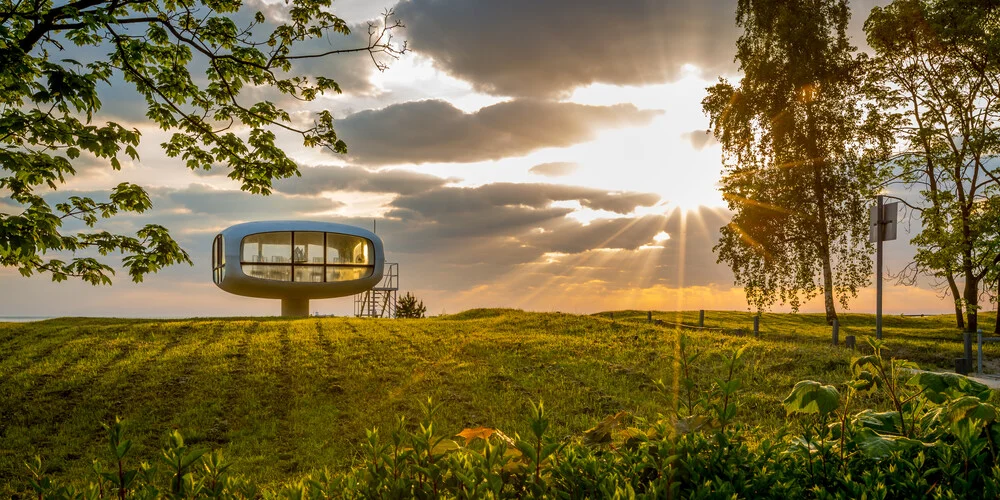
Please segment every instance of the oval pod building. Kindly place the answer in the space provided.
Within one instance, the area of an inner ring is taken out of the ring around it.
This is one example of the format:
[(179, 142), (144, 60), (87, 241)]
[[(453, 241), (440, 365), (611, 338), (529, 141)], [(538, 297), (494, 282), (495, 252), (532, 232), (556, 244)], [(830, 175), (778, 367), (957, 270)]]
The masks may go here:
[(281, 299), (281, 316), (309, 316), (309, 299), (333, 298), (357, 294), (373, 288), (383, 278), (384, 252), (382, 241), (373, 233), (364, 229), (337, 223), (306, 221), (262, 221), (237, 224), (224, 230), (215, 237), (212, 248), (213, 280), (222, 290), (238, 295), (262, 298)]

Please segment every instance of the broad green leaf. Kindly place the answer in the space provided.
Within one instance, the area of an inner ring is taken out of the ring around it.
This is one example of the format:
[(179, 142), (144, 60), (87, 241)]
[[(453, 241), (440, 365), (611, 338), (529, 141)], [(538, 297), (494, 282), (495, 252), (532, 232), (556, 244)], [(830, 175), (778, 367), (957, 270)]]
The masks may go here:
[(943, 404), (948, 400), (972, 395), (982, 401), (988, 400), (991, 394), (991, 390), (988, 386), (961, 375), (949, 373), (938, 373), (921, 371), (912, 376), (906, 384), (915, 386), (923, 390), (927, 399), (937, 404)]
[(836, 410), (840, 403), (840, 395), (836, 388), (830, 385), (824, 385), (815, 381), (805, 380), (797, 383), (783, 402), (787, 414), (800, 413), (816, 413), (820, 415), (826, 415)]
[(928, 446), (923, 442), (898, 436), (884, 435), (868, 428), (863, 428), (854, 434), (854, 441), (866, 456), (875, 459), (879, 459), (884, 458), (895, 452), (914, 447), (924, 447)]

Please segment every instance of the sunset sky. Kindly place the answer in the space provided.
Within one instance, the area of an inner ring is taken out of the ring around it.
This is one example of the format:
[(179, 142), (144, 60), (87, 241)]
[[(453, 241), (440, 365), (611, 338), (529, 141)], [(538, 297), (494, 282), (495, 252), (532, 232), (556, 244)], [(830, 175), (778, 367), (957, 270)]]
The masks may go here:
[[(706, 131), (709, 121), (700, 108), (705, 89), (720, 77), (739, 80), (733, 57), (738, 31), (734, 24), (735, 0), (590, 0), (562, 1), (414, 0), (397, 3), (374, 0), (336, 0), (334, 12), (356, 26), (353, 37), (310, 43), (318, 50), (364, 44), (366, 22), (391, 7), (407, 27), (395, 35), (412, 49), (380, 74), (365, 53), (310, 61), (300, 71), (337, 79), (345, 93), (322, 97), (307, 106), (267, 89), (249, 89), (249, 98), (275, 99), (305, 125), (320, 109), (330, 109), (350, 152), (346, 156), (305, 148), (291, 136), (285, 137), (286, 150), (299, 163), (302, 177), (279, 181), (268, 198), (242, 193), (223, 169), (194, 173), (159, 150), (167, 134), (146, 122), (144, 101), (120, 79), (103, 89), (104, 118), (142, 131), (141, 161), (125, 162), (120, 173), (97, 161), (77, 163), (79, 175), (50, 198), (86, 193), (95, 196), (124, 180), (148, 187), (156, 209), (146, 214), (114, 217), (107, 227), (130, 232), (148, 223), (165, 224), (193, 258), (195, 266), (175, 266), (134, 285), (120, 272), (113, 287), (96, 287), (78, 282), (51, 283), (48, 275), (22, 279), (14, 269), (0, 269), (0, 316), (202, 316), (279, 314), (279, 301), (231, 296), (212, 284), (209, 250), (213, 236), (226, 227), (244, 221), (292, 219), (333, 221), (371, 228), (375, 219), (390, 262), (400, 262), (401, 287), (423, 299), (430, 314), (451, 313), (474, 307), (503, 307), (585, 313), (617, 309), (747, 309), (742, 290), (734, 289), (732, 274), (711, 252), (729, 216), (717, 187), (721, 168), (720, 147)], [(947, 312), (952, 308), (925, 280), (920, 287), (888, 286), (884, 308), (889, 314)], [(900, 226), (900, 240), (886, 244), (888, 269), (895, 272), (914, 254), (907, 242), (920, 225), (915, 219)], [(852, 1), (854, 44), (864, 48), (861, 24), (876, 1)], [(341, 315), (352, 312), (352, 298), (312, 301), (312, 311)], [(257, 9), (281, 17), (285, 2), (247, 0), (244, 16)], [(864, 290), (851, 311), (873, 311), (874, 291)], [(822, 310), (815, 301), (805, 311)]]

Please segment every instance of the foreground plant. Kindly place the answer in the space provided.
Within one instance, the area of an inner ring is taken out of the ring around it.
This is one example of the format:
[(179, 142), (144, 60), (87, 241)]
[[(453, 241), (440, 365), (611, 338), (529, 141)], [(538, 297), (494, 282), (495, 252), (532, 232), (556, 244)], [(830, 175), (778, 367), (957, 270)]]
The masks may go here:
[[(401, 417), (392, 429), (369, 429), (354, 468), (338, 472), (324, 470), (276, 487), (262, 487), (232, 472), (220, 453), (195, 449), (185, 444), (179, 431), (170, 435), (160, 461), (162, 470), (141, 463), (137, 468), (129, 457), (131, 446), (119, 421), (107, 427), (113, 468), (98, 470), (97, 480), (85, 486), (60, 485), (48, 477), (39, 459), (29, 466), (28, 495), (39, 498), (674, 498), (993, 498), (1000, 495), (1000, 473), (996, 445), (1000, 432), (997, 407), (987, 401), (992, 394), (987, 387), (959, 375), (909, 371), (910, 363), (886, 357), (884, 343), (869, 340), (873, 353), (853, 361), (849, 379), (838, 386), (808, 380), (797, 383), (783, 403), (791, 425), (772, 439), (758, 439), (760, 429), (741, 425), (737, 411), (744, 349), (722, 356), (724, 378), (714, 381), (711, 387), (701, 388), (693, 377), (697, 356), (688, 343), (677, 347), (688, 365), (680, 374), (689, 380), (677, 394), (685, 402), (650, 422), (623, 411), (609, 417), (581, 435), (555, 440), (549, 430), (550, 414), (542, 402), (528, 404), (525, 436), (487, 427), (466, 428), (455, 434), (441, 431), (436, 419), (441, 407), (430, 400), (423, 404), (421, 420), (413, 425)], [(888, 411), (877, 411), (857, 403), (880, 398)]]

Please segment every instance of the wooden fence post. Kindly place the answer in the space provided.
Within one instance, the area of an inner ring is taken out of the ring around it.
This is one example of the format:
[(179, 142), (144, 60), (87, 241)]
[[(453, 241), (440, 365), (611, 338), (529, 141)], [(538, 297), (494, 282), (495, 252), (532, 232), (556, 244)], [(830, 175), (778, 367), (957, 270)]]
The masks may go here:
[(704, 327), (705, 314), (705, 310), (700, 310), (699, 313), (699, 327)]
[(754, 334), (755, 337), (759, 337), (760, 329), (760, 318), (759, 314), (754, 316), (753, 328)]
[(834, 319), (832, 326), (832, 344), (836, 347), (839, 343), (839, 323), (838, 319)]

